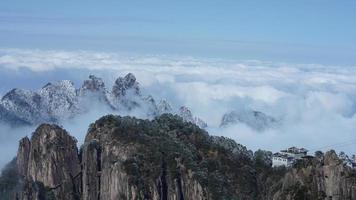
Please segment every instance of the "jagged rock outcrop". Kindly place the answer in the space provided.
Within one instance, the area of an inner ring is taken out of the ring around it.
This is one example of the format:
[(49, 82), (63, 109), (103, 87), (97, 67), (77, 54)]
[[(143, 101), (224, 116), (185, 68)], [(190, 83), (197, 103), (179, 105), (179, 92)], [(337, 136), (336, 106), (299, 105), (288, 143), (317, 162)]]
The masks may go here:
[(102, 79), (93, 75), (89, 75), (89, 79), (84, 81), (84, 82), (79, 90), (79, 95), (82, 96), (88, 95), (88, 93), (98, 93), (102, 95), (106, 95), (106, 89), (105, 84)]
[[(238, 145), (231, 140), (209, 136), (205, 131), (190, 123), (183, 122), (182, 117), (166, 114), (152, 121), (136, 119), (129, 117), (107, 116), (100, 119), (91, 125), (80, 152), (78, 153), (75, 145), (76, 141), (58, 126), (45, 124), (38, 127), (31, 139), (25, 138), (20, 141), (16, 170), (21, 178), (15, 197), (22, 200), (37, 199), (148, 199), (226, 199), (231, 197), (238, 198), (251, 199), (257, 194), (252, 172), (244, 165), (250, 163), (249, 158), (243, 152), (238, 153)], [(242, 174), (252, 183), (244, 183), (240, 180), (234, 179)], [(221, 144), (229, 144), (227, 147)], [(246, 148), (240, 147), (242, 151)], [(10, 191), (14, 191), (13, 187)]]
[[(138, 81), (132, 73), (128, 73), (126, 76), (117, 78), (110, 92), (106, 89), (104, 81), (100, 78), (93, 75), (90, 75), (88, 80), (85, 80), (79, 89), (75, 88), (73, 82), (68, 80), (64, 80), (54, 83), (47, 83), (44, 87), (37, 91), (32, 91), (21, 89), (13, 89), (4, 96), (0, 102), (0, 123), (5, 123), (13, 126), (24, 125), (38, 125), (42, 123), (55, 123), (59, 124), (76, 116), (86, 114), (94, 108), (100, 110), (131, 114), (149, 118), (153, 118), (164, 113), (175, 113), (166, 101), (161, 101), (158, 106), (153, 96), (142, 96)], [(198, 124), (201, 128), (207, 125), (200, 118), (191, 118), (186, 120)]]
[(338, 156), (341, 161), (348, 166), (354, 168), (356, 168), (356, 155), (353, 155), (349, 157), (345, 152), (341, 151)]
[[(124, 117), (106, 116), (91, 125), (82, 150), (83, 172), (83, 197), (91, 199), (100, 195), (100, 199), (223, 199), (229, 197), (244, 197), (250, 199), (246, 191), (253, 192), (254, 187), (248, 188), (236, 181), (229, 186), (225, 184), (231, 181), (230, 176), (237, 176), (236, 173), (248, 170), (243, 168), (239, 164), (226, 166), (226, 171), (210, 171), (209, 166), (210, 159), (216, 159), (217, 163), (221, 159), (229, 159), (234, 162), (249, 163), (249, 159), (244, 153), (240, 152), (237, 144), (230, 144), (237, 149), (222, 146), (218, 141), (225, 142), (212, 137), (191, 123), (185, 123), (180, 119), (167, 114), (152, 121)], [(242, 190), (238, 194), (232, 189), (233, 185)], [(246, 171), (245, 177), (251, 176), (251, 173)], [(218, 164), (217, 168), (223, 167)]]
[(158, 104), (157, 107), (158, 112), (160, 115), (168, 113), (173, 113), (173, 111), (172, 107), (168, 102), (167, 100), (161, 99)]
[(148, 97), (147, 95), (147, 97), (142, 100), (144, 100), (146, 105), (145, 112), (146, 113), (150, 116), (156, 116), (160, 115), (158, 109), (157, 105), (153, 97), (149, 95)]
[(44, 125), (39, 126), (33, 134), (31, 141), (27, 138), (22, 139), (20, 142), (17, 158), (18, 173), (23, 178), (25, 190), (19, 193), (20, 199), (41, 199), (37, 196), (41, 193), (37, 190), (40, 183), (43, 187), (47, 187), (53, 194), (56, 199), (64, 199), (75, 200), (80, 199), (80, 185), (81, 171), (77, 148), (75, 139), (64, 130), (55, 125), (42, 124)]
[(274, 200), (322, 199), (345, 200), (356, 199), (356, 171), (349, 167), (332, 151), (323, 154), (319, 151), (316, 157), (310, 156), (298, 161), (292, 168), (271, 168), (270, 161), (271, 152), (260, 150), (253, 153), (229, 138), (212, 136), (192, 123), (184, 122), (182, 118), (176, 115), (164, 114), (152, 120), (147, 120), (109, 115), (101, 118), (90, 126), (84, 142), (79, 153), (76, 146), (76, 140), (61, 128), (55, 125), (44, 124), (38, 127), (31, 138), (23, 138), (20, 143), (16, 162), (12, 161), (0, 177), (0, 195), (13, 199), (27, 200), (68, 199), (104, 200), (125, 199), (131, 200), (142, 199), (162, 200), (160, 199), (211, 200), (219, 199)]
[(243, 154), (251, 159), (252, 159), (253, 155), (253, 151), (249, 150), (244, 146), (240, 144), (238, 144), (232, 139), (221, 136), (212, 136), (212, 141), (219, 146), (220, 146), (233, 153), (234, 154), (239, 155)]
[(113, 105), (116, 109), (123, 109), (119, 107), (123, 105), (124, 105), (125, 108), (129, 110), (133, 109), (139, 106), (140, 105), (138, 101), (140, 101), (141, 97), (141, 93), (140, 91), (139, 84), (136, 80), (136, 78), (132, 73), (128, 73), (125, 77), (120, 77), (116, 80), (114, 85), (113, 86), (111, 94), (111, 101)]
[(100, 78), (93, 75), (90, 75), (88, 80), (85, 80), (82, 85), (78, 91), (78, 94), (81, 100), (86, 100), (89, 96), (89, 100), (93, 100), (93, 98), (99, 102), (108, 103), (108, 97), (107, 99), (108, 92), (105, 86), (105, 85), (104, 81)]
[(294, 167), (285, 174), (281, 180), (274, 184), (275, 188), (280, 188), (272, 194), (268, 199), (279, 200), (310, 199), (320, 199), (343, 200), (351, 200), (356, 199), (356, 171), (352, 170), (352, 168), (346, 166), (338, 157), (334, 150), (325, 153), (325, 155), (321, 160), (317, 158), (307, 158), (298, 162)]
[(29, 164), (28, 166), (31, 145), (30, 141), (28, 137), (25, 137), (20, 140), (16, 158), (17, 169), (19, 174), (25, 177), (27, 176), (28, 168)]
[(84, 81), (82, 85), (77, 91), (78, 100), (79, 114), (85, 114), (90, 110), (94, 109), (101, 110), (113, 110), (115, 109), (112, 105), (109, 99), (110, 94), (107, 90), (104, 81), (100, 78), (90, 74), (89, 79), (88, 79)]
[(193, 116), (193, 115), (189, 108), (185, 106), (181, 106), (178, 113), (179, 116), (182, 117), (185, 122), (189, 122), (193, 123), (197, 125), (201, 128), (203, 129), (207, 127), (207, 123), (205, 122), (201, 119), (197, 117)]
[(257, 131), (263, 131), (269, 128), (272, 128), (277, 126), (279, 122), (274, 118), (265, 114), (265, 113), (257, 111), (251, 110), (238, 110), (228, 113), (224, 114), (221, 121), (220, 127), (226, 127), (230, 125), (241, 123), (245, 124), (249, 127)]
[(124, 77), (120, 77), (116, 80), (114, 85), (112, 89), (112, 94), (117, 97), (124, 96), (127, 94), (128, 90), (132, 90), (133, 94), (139, 95), (140, 93), (139, 83), (136, 81), (136, 77), (131, 73), (129, 73)]

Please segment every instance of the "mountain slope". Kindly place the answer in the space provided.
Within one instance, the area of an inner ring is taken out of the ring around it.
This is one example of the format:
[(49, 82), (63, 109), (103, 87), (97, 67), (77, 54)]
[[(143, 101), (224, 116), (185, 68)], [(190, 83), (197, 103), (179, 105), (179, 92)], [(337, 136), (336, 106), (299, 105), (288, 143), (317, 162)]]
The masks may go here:
[(94, 123), (90, 125), (85, 141), (80, 150), (75, 147), (76, 140), (64, 130), (58, 126), (45, 124), (38, 127), (31, 139), (25, 138), (21, 140), (16, 163), (12, 162), (0, 178), (0, 195), (22, 199), (146, 199), (265, 199), (269, 200), (296, 199), (356, 199), (356, 173), (344, 164), (332, 150), (324, 155), (313, 158), (305, 158), (289, 169), (281, 168), (273, 169), (266, 160), (270, 157), (270, 152), (258, 151), (254, 155), (243, 146), (228, 138), (212, 136), (192, 123), (184, 122), (181, 117), (165, 114), (153, 120), (144, 120), (128, 117), (122, 117), (110, 115), (101, 118)]

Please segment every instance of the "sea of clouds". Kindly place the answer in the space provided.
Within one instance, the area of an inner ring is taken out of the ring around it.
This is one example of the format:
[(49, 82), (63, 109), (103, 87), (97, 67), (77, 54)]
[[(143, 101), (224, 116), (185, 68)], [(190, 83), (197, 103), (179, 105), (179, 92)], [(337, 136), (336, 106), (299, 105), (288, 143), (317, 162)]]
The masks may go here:
[[(63, 79), (70, 79), (79, 87), (81, 82), (87, 78), (89, 74), (94, 74), (103, 78), (109, 90), (117, 77), (122, 76), (130, 72), (134, 73), (139, 82), (144, 94), (151, 94), (156, 100), (167, 99), (176, 108), (181, 105), (185, 105), (191, 108), (192, 112), (208, 123), (208, 130), (210, 134), (230, 137), (251, 149), (256, 150), (260, 148), (275, 151), (291, 146), (297, 146), (304, 147), (313, 151), (333, 148), (339, 151), (345, 151), (350, 154), (356, 154), (356, 67), (350, 66), (328, 66), (313, 64), (300, 64), (280, 63), (251, 60), (235, 60), (159, 55), (132, 55), (120, 53), (80, 51), (71, 51), (20, 49), (0, 49), (0, 94), (4, 94), (14, 87), (19, 87), (37, 89), (48, 82), (57, 81)], [(260, 111), (282, 121), (278, 127), (258, 132), (243, 124), (238, 124), (225, 128), (219, 127), (223, 114), (233, 110), (246, 108)], [(98, 116), (94, 115), (87, 115), (71, 122), (64, 123), (65, 128), (72, 134), (80, 138), (84, 137), (87, 126)], [(4, 127), (0, 132), (0, 151), (10, 145), (7, 138), (17, 139), (26, 134), (23, 130), (13, 130)], [(10, 136), (16, 134), (20, 136)]]

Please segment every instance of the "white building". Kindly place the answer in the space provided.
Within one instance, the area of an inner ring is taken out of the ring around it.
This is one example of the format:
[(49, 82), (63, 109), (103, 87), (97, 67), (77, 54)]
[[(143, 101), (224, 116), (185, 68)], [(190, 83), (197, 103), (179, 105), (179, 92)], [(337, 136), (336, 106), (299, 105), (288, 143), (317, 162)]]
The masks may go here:
[(295, 163), (296, 160), (301, 159), (305, 156), (306, 156), (308, 151), (305, 149), (303, 148), (291, 147), (285, 150), (281, 150), (280, 152), (273, 154), (272, 159), (272, 167), (284, 166), (289, 167), (294, 163)]
[(286, 166), (287, 167), (291, 166), (294, 162), (294, 161), (293, 157), (287, 156), (289, 155), (279, 153), (275, 153), (274, 155), (273, 153), (272, 162), (272, 167)]

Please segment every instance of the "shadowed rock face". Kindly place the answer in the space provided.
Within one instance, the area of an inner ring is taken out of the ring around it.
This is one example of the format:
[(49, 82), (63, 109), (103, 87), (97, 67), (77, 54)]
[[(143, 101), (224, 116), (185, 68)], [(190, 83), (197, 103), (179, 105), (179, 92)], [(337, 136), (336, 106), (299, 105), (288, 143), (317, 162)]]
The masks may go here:
[(102, 199), (205, 199), (208, 195), (207, 188), (203, 187), (194, 176), (192, 169), (188, 169), (184, 160), (185, 155), (188, 160), (192, 153), (187, 149), (188, 152), (179, 152), (183, 150), (177, 147), (184, 144), (173, 142), (173, 137), (169, 136), (167, 130), (161, 129), (162, 133), (159, 132), (162, 124), (157, 121), (138, 120), (138, 119), (107, 116), (92, 124), (85, 141), (82, 152), (83, 170), (83, 195), (84, 199), (94, 199), (98, 196)]
[(84, 143), (79, 153), (76, 146), (76, 140), (61, 128), (55, 125), (44, 124), (38, 127), (31, 138), (23, 138), (20, 143), (16, 161), (12, 163), (0, 178), (0, 195), (7, 191), (4, 196), (22, 200), (43, 199), (84, 199), (88, 200), (145, 199), (160, 200), (164, 199), (185, 200), (245, 199), (250, 200), (254, 199), (269, 200), (328, 199), (339, 200), (356, 198), (356, 172), (344, 164), (332, 150), (324, 155), (314, 158), (306, 158), (298, 162), (290, 169), (273, 169), (270, 165), (270, 152), (260, 150), (254, 154), (243, 146), (228, 138), (211, 136), (194, 124), (183, 121), (181, 117), (168, 114), (164, 114), (153, 120), (142, 120), (129, 117), (109, 116), (102, 117), (90, 126)]
[[(69, 135), (66, 131), (55, 125), (43, 124), (36, 129), (30, 141), (27, 138), (21, 139), (17, 157), (18, 172), (28, 184), (39, 182), (52, 191), (56, 199), (79, 199), (80, 195), (79, 191), (80, 175), (81, 171), (77, 148), (75, 139)], [(25, 198), (27, 195), (24, 193), (20, 195)], [(36, 193), (38, 191), (32, 191), (32, 193)]]
[(31, 149), (31, 145), (30, 141), (28, 137), (24, 137), (26, 138), (21, 139), (19, 143), (19, 146), (17, 154), (17, 165), (18, 173), (23, 176), (25, 177), (27, 176), (28, 166), (29, 156)]
[(84, 95), (86, 94), (84, 93), (91, 92), (93, 93), (98, 92), (105, 93), (106, 87), (105, 89), (105, 85), (102, 79), (93, 75), (90, 75), (88, 80), (85, 80), (82, 86), (81, 87), (79, 92)]
[(325, 153), (324, 157), (320, 159), (315, 158), (305, 159), (299, 162), (290, 170), (289, 170), (279, 182), (275, 183), (275, 185), (280, 187), (277, 192), (270, 196), (269, 199), (282, 200), (307, 199), (319, 199), (346, 200), (356, 199), (356, 172), (350, 168), (345, 166), (343, 162), (338, 157), (333, 150)]
[(102, 79), (93, 75), (90, 75), (88, 80), (85, 80), (82, 85), (78, 91), (78, 94), (80, 98), (82, 101), (85, 100), (92, 101), (93, 99), (91, 98), (95, 98), (98, 102), (106, 103), (109, 103), (107, 97), (108, 93), (106, 89), (105, 85)]
[[(127, 117), (109, 116), (101, 118), (91, 125), (79, 155), (75, 145), (75, 140), (59, 127), (54, 125), (41, 125), (32, 136), (31, 140), (25, 138), (21, 140), (17, 158), (18, 170), (24, 181), (23, 188), (17, 195), (22, 199), (39, 199), (40, 194), (51, 195), (57, 199), (139, 199), (225, 199), (231, 196), (251, 199), (257, 195), (253, 174), (243, 165), (251, 163), (246, 148), (240, 147), (231, 140), (225, 140), (228, 145), (224, 145), (225, 137), (217, 140), (195, 125), (191, 123), (184, 122), (181, 117), (166, 114), (152, 121)], [(233, 181), (233, 177), (238, 177), (238, 173), (243, 173), (251, 182), (243, 183), (238, 180)], [(226, 160), (229, 161), (225, 167), (221, 164)], [(37, 190), (39, 184), (43, 188), (41, 191)]]
[(140, 90), (138, 82), (137, 83), (136, 78), (132, 73), (128, 73), (125, 77), (120, 77), (116, 80), (114, 85), (112, 89), (112, 94), (117, 97), (125, 96), (127, 92), (127, 90), (132, 90), (134, 94), (138, 95), (140, 94)]

